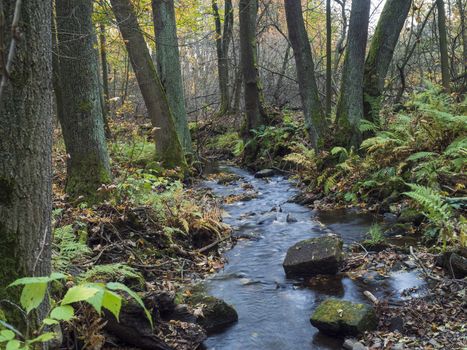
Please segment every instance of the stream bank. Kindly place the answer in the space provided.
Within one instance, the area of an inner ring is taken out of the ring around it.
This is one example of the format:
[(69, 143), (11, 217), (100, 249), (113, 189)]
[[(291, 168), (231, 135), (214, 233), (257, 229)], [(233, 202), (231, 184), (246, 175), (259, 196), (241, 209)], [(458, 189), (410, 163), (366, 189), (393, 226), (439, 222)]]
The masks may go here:
[[(210, 336), (204, 344), (207, 349), (298, 349), (341, 349), (344, 339), (323, 335), (310, 325), (309, 317), (319, 303), (329, 297), (335, 297), (356, 302), (368, 303), (362, 292), (369, 290), (387, 305), (402, 305), (405, 300), (426, 293), (425, 283), (417, 269), (405, 262), (411, 260), (409, 256), (397, 254), (389, 249), (380, 253), (351, 255), (345, 268), (350, 273), (307, 279), (286, 278), (282, 266), (283, 259), (288, 248), (298, 241), (332, 232), (342, 235), (347, 250), (353, 243), (365, 239), (365, 234), (377, 218), (369, 214), (345, 213), (320, 213), (290, 201), (299, 191), (283, 176), (259, 179), (247, 172), (237, 168), (223, 167), (222, 171), (232, 175), (215, 177), (202, 185), (212, 189), (214, 195), (225, 197), (223, 220), (233, 227), (233, 236), (238, 238), (237, 245), (225, 254), (227, 263), (222, 271), (205, 281), (204, 285), (209, 293), (224, 300), (235, 307), (239, 316), (239, 321), (224, 332)], [(320, 217), (332, 216), (332, 222), (327, 227), (319, 222)]]

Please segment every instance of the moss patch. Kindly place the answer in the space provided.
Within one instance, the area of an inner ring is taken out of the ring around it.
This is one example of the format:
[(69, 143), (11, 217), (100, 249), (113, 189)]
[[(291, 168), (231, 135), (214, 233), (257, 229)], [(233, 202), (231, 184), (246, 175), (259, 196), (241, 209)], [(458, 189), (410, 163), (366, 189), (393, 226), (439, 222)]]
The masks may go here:
[(13, 198), (14, 189), (15, 185), (15, 181), (12, 179), (4, 178), (0, 178), (0, 204), (7, 206), (9, 206), (12, 204)]

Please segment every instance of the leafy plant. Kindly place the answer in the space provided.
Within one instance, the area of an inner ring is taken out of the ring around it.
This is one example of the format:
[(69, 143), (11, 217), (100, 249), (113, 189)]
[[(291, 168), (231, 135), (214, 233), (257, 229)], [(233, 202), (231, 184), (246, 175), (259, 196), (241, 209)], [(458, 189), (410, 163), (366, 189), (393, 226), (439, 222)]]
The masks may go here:
[[(4, 327), (0, 332), (0, 344), (5, 344), (6, 349), (11, 350), (19, 349), (24, 350), (33, 349), (37, 343), (44, 343), (53, 340), (56, 336), (55, 332), (48, 331), (48, 326), (59, 324), (61, 322), (70, 322), (75, 316), (75, 311), (74, 304), (81, 302), (85, 302), (92, 306), (97, 313), (101, 314), (103, 309), (109, 310), (118, 321), (122, 303), (122, 296), (116, 292), (124, 292), (137, 302), (143, 309), (152, 327), (152, 319), (140, 296), (123, 284), (116, 282), (110, 282), (106, 284), (102, 283), (84, 283), (74, 286), (69, 289), (61, 300), (54, 304), (46, 317), (34, 332), (37, 336), (31, 338), (29, 334), (24, 334), (18, 330), (15, 326), (4, 321), (0, 321), (0, 325)], [(20, 298), (20, 305), (25, 315), (29, 316), (33, 310), (38, 308), (46, 298), (48, 286), (50, 282), (62, 280), (66, 278), (65, 274), (57, 273), (53, 273), (47, 277), (27, 277), (16, 280), (8, 286), (9, 288), (21, 286), (23, 287)]]
[(369, 231), (368, 234), (369, 237), (368, 242), (372, 244), (378, 244), (384, 242), (385, 240), (381, 226), (378, 224), (376, 223), (371, 226)]

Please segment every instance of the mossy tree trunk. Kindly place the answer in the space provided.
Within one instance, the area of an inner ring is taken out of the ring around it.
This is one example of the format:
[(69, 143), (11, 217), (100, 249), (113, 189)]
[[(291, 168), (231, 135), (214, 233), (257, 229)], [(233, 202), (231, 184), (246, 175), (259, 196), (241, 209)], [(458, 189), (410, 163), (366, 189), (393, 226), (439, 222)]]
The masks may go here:
[(93, 0), (56, 0), (56, 21), (57, 25), (59, 72), (60, 77), (61, 103), (63, 107), (63, 114), (59, 113), (60, 120), (67, 153), (67, 176), (66, 191), (73, 197), (84, 196), (87, 201), (93, 202), (98, 198), (97, 191), (101, 185), (110, 181), (111, 177), (104, 127), (101, 88), (100, 89), (97, 43), (92, 20)]
[(363, 84), (365, 53), (367, 40), (370, 5), (371, 0), (361, 0), (352, 2), (347, 45), (344, 62), (340, 93), (336, 113), (337, 131), (335, 137), (335, 143), (347, 147), (353, 147), (358, 148), (361, 142), (361, 135), (359, 129), (360, 122), (363, 116)]
[(296, 64), (297, 76), (304, 115), (305, 125), (315, 151), (322, 147), (324, 142), (323, 137), (326, 126), (324, 113), (319, 98), (317, 85), (315, 77), (314, 66), (310, 45), (303, 18), (302, 9), (300, 0), (285, 0), (285, 9), (289, 38), (293, 49)]
[(176, 125), (179, 138), (186, 153), (192, 153), (192, 144), (190, 132), (188, 126), (181, 70), (178, 43), (174, 4), (174, 0), (153, 0), (152, 3), (154, 24), (155, 36), (157, 69), (169, 103)]
[[(52, 167), (52, 118), (53, 114), (52, 91), (52, 69), (51, 2), (39, 0), (22, 1), (18, 31), (21, 35), (21, 40), (17, 42), (17, 47), (8, 79), (0, 100), (0, 294), (0, 299), (10, 299), (18, 303), (17, 289), (6, 289), (6, 286), (18, 278), (26, 276), (45, 276), (50, 274), (51, 238), (51, 189)], [(3, 1), (0, 5), (3, 9), (5, 24), (0, 30), (6, 48), (11, 42), (11, 27), (15, 5), (15, 1)], [(7, 309), (3, 302), (0, 307), (6, 314), (8, 321), (13, 322), (18, 320), (15, 313)], [(46, 303), (39, 310), (38, 317), (44, 316), (46, 311)], [(15, 323), (22, 330), (25, 324)]]
[(373, 36), (365, 63), (364, 84), (364, 119), (377, 123), (378, 121), (382, 93), (384, 89), (385, 81), (393, 55), (399, 36), (409, 12), (412, 0), (388, 0), (385, 5), (381, 14)]
[(170, 109), (168, 100), (152, 60), (141, 30), (133, 7), (130, 0), (111, 0), (112, 9), (116, 18), (118, 26), (125, 43), (135, 75), (145, 103), (149, 116), (155, 129), (154, 135), (156, 146), (156, 155), (163, 165), (168, 168), (179, 167), (186, 168), (186, 162), (182, 146), (177, 134), (175, 122), (173, 115)]
[(450, 82), (449, 61), (448, 52), (447, 37), (446, 20), (446, 16), (444, 4), (444, 0), (436, 0), (438, 19), (439, 45), (439, 47), (441, 66), (442, 84), (446, 92), (450, 92)]
[(241, 64), (243, 76), (245, 111), (245, 122), (243, 127), (242, 134), (246, 146), (244, 152), (244, 163), (252, 163), (256, 157), (258, 148), (253, 140), (254, 136), (252, 130), (256, 129), (265, 124), (266, 116), (263, 107), (263, 100), (257, 64), (256, 20), (257, 16), (258, 4), (257, 0), (240, 0), (239, 4), (240, 20), (240, 48)]
[(229, 65), (228, 56), (230, 43), (232, 38), (233, 28), (233, 8), (231, 0), (225, 0), (224, 11), (223, 30), (222, 27), (221, 18), (219, 12), (217, 1), (213, 0), (212, 5), (216, 34), (216, 46), (218, 66), (218, 74), (221, 99), (219, 111), (219, 115), (223, 115), (229, 112), (230, 108), (229, 74)]

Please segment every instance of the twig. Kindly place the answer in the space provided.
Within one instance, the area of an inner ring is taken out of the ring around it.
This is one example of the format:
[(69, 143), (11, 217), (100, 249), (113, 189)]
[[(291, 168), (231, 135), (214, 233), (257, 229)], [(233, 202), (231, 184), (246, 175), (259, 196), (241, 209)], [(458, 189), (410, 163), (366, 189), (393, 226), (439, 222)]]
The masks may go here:
[(412, 246), (410, 246), (410, 253), (419, 267), (421, 267), (426, 276), (429, 278), (439, 282), (443, 281), (444, 280), (440, 278), (432, 275), (423, 264), (421, 261), (415, 254)]
[(230, 236), (227, 236), (212, 243), (202, 248), (201, 248), (196, 252), (201, 253), (202, 253), (214, 247), (230, 238)]
[(374, 305), (378, 305), (379, 304), (379, 300), (369, 291), (364, 291), (363, 293)]
[(38, 263), (41, 259), (40, 258), (44, 250), (45, 244), (46, 246), (47, 239), (48, 227), (46, 227), (44, 233), (43, 238), (41, 244), (40, 250), (38, 254), (34, 263), (32, 271), (33, 275), (35, 275), (36, 269)]

